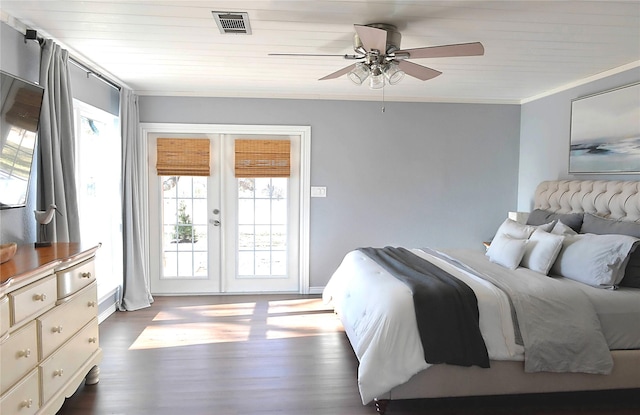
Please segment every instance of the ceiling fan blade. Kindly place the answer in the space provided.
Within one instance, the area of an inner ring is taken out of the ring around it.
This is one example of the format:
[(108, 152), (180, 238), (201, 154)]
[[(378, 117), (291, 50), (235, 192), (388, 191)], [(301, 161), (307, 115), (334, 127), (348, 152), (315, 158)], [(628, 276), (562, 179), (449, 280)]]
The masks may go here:
[(349, 72), (355, 68), (356, 64), (352, 64), (335, 72), (328, 75), (324, 77), (319, 79), (320, 80), (325, 80), (337, 78)]
[(367, 52), (373, 50), (377, 50), (382, 54), (386, 54), (387, 33), (385, 30), (363, 25), (354, 25), (355, 30), (362, 43), (363, 46)]
[(400, 56), (407, 54), (406, 59), (427, 58), (448, 57), (471, 56), (478, 56), (484, 54), (484, 46), (479, 42), (447, 45), (400, 50), (395, 52), (398, 59), (402, 59)]
[(420, 65), (416, 64), (412, 62), (402, 60), (397, 62), (401, 70), (405, 72), (406, 74), (421, 80), (424, 81), (435, 78), (435, 77), (439, 76), (442, 72)]

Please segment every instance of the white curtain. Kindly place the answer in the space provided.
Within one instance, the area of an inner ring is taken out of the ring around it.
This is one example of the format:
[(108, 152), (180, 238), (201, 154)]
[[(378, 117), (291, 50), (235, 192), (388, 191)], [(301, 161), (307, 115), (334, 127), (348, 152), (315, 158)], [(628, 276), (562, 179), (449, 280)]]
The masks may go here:
[(80, 242), (80, 231), (75, 176), (75, 138), (73, 116), (73, 98), (69, 76), (68, 53), (48, 38), (41, 49), (41, 59), (39, 80), (44, 92), (38, 137), (38, 172), (36, 209), (45, 211), (51, 203), (56, 205), (60, 215), (54, 214), (54, 220), (48, 225), (47, 234), (48, 239), (54, 242)]
[(146, 218), (148, 210), (146, 203), (147, 198), (143, 190), (144, 173), (147, 161), (143, 159), (143, 143), (139, 136), (139, 125), (138, 98), (132, 91), (122, 88), (120, 95), (120, 114), (122, 137), (122, 175), (123, 183), (122, 187), (123, 215), (123, 250), (124, 270), (123, 293), (119, 307), (120, 311), (131, 311), (149, 307), (153, 300), (150, 291), (148, 269), (147, 222)]

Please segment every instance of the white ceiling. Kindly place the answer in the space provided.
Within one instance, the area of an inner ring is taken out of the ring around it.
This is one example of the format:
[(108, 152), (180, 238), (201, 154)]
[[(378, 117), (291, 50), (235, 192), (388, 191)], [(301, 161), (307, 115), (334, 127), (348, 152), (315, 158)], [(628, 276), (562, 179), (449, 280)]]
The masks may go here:
[[(396, 25), (401, 33), (403, 49), (437, 45), (481, 41), (485, 48), (485, 56), (421, 59), (414, 62), (442, 71), (442, 76), (425, 82), (406, 76), (399, 85), (384, 87), (385, 100), (470, 102), (521, 103), (588, 78), (626, 68), (640, 68), (640, 1), (477, 1), (277, 0), (231, 1), (69, 0), (57, 1), (1, 0), (2, 20), (17, 28), (36, 28), (40, 36), (52, 38), (70, 51), (71, 55), (143, 95), (171, 95), (380, 100), (382, 92), (354, 85), (345, 76), (333, 80), (317, 81), (322, 77), (352, 63), (339, 57), (268, 57), (271, 52), (289, 53), (352, 54), (353, 24), (388, 23)], [(210, 12), (214, 11), (248, 12), (252, 35), (221, 35)]]

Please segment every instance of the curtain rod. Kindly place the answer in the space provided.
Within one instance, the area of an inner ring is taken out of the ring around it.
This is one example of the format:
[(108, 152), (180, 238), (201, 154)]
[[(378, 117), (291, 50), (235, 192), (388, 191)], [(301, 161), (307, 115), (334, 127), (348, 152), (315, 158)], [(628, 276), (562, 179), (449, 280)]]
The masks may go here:
[(93, 70), (77, 60), (71, 56), (69, 56), (69, 62), (73, 64), (87, 73), (87, 76), (92, 75), (117, 90), (120, 91), (122, 87), (104, 76), (104, 75)]
[[(87, 73), (87, 76), (92, 75), (108, 85), (119, 91), (123, 88), (100, 73), (90, 68), (76, 59), (69, 55), (69, 62)], [(36, 40), (40, 46), (40, 47), (44, 46), (46, 40), (42, 37), (38, 35), (36, 30), (31, 29), (27, 29), (25, 35), (25, 44), (29, 40)]]

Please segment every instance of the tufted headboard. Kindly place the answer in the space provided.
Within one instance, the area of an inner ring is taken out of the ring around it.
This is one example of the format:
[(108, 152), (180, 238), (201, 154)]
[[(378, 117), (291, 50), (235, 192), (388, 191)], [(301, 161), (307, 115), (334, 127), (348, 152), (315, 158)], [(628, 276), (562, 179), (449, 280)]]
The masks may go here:
[(587, 212), (611, 219), (640, 222), (640, 181), (577, 180), (559, 180), (557, 181), (545, 181), (539, 184), (534, 194), (534, 209), (542, 209), (562, 213), (578, 213)]

